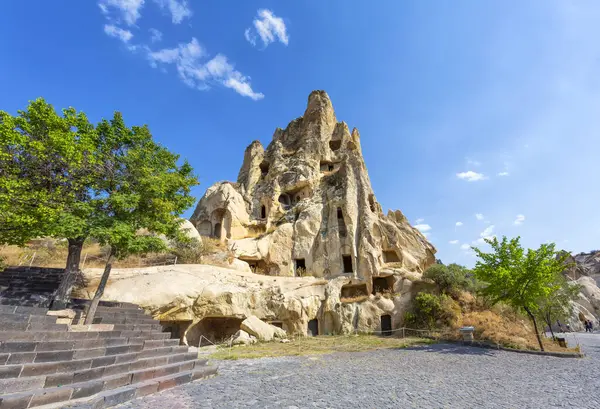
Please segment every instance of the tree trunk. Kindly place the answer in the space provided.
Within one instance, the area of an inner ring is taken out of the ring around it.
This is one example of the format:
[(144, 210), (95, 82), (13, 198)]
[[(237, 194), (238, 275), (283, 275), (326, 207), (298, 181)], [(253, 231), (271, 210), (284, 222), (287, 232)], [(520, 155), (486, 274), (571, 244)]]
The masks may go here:
[(546, 322), (548, 325), (552, 338), (553, 341), (556, 341), (556, 338), (552, 328), (552, 323), (551, 319), (550, 314), (546, 314)]
[(84, 237), (77, 238), (68, 238), (68, 256), (65, 271), (56, 294), (52, 303), (51, 310), (61, 310), (66, 308), (70, 300), (70, 295), (74, 285), (76, 277), (79, 272), (79, 268), (82, 250), (85, 239)]
[(528, 308), (525, 308), (525, 310), (531, 319), (533, 323), (535, 332), (536, 333), (536, 337), (538, 341), (540, 348), (541, 351), (544, 351), (543, 343), (538, 330), (537, 322), (534, 315), (532, 313)]
[(108, 280), (111, 271), (112, 265), (113, 252), (111, 248), (105, 267), (104, 271), (97, 289), (88, 309), (85, 320), (84, 324), (88, 325), (92, 324), (98, 306), (102, 296)]

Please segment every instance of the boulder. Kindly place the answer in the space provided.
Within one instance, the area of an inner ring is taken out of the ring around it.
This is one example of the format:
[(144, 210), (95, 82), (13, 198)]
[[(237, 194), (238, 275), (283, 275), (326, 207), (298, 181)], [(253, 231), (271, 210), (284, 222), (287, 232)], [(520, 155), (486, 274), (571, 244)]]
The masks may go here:
[(232, 338), (232, 342), (231, 340), (232, 345), (250, 345), (256, 343), (257, 341), (256, 337), (253, 336), (249, 334), (245, 331), (244, 330), (240, 330), (236, 332), (236, 333)]
[(250, 316), (241, 322), (240, 328), (250, 334), (254, 336), (259, 340), (264, 341), (271, 341), (275, 337), (275, 333), (274, 328), (278, 328), (264, 322), (255, 316)]

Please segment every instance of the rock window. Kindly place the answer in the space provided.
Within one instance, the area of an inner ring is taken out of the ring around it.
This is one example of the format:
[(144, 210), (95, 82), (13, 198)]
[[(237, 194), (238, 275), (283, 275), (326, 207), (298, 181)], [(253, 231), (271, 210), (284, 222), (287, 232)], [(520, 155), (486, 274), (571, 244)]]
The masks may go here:
[(381, 316), (381, 331), (383, 336), (388, 336), (392, 335), (392, 322), (391, 315), (387, 314)]
[(286, 194), (281, 194), (278, 199), (278, 200), (282, 205), (284, 209), (288, 209), (289, 208), (291, 204), (289, 196)]
[(261, 171), (261, 176), (264, 177), (268, 174), (269, 170), (269, 163), (265, 161), (263, 161), (259, 166), (259, 167)]
[(338, 229), (340, 238), (341, 237), (346, 237), (347, 234), (342, 209), (338, 207), (337, 210)]
[(374, 195), (372, 194), (370, 194), (368, 198), (369, 204), (369, 205), (371, 212), (375, 212), (376, 211), (375, 204)]
[(267, 218), (266, 217), (266, 206), (264, 205), (261, 206), (260, 217), (263, 219)]
[(313, 319), (308, 322), (308, 328), (307, 335), (310, 336), (315, 336), (319, 335), (319, 324), (318, 319)]
[(298, 276), (302, 276), (305, 274), (306, 270), (306, 266), (305, 259), (301, 258), (303, 259), (295, 259), (295, 275)]
[(389, 250), (385, 250), (382, 252), (384, 261), (386, 263), (402, 262), (401, 261), (396, 252), (397, 251)]
[(343, 272), (346, 273), (351, 273), (353, 272), (352, 257), (349, 255), (342, 255), (343, 267)]
[(387, 276), (385, 277), (373, 277), (372, 281), (373, 285), (372, 293), (374, 294), (381, 293), (379, 294), (390, 293), (393, 291), (393, 283), (394, 281), (393, 276)]
[(333, 151), (336, 151), (340, 149), (341, 145), (341, 140), (333, 140), (329, 142), (330, 149)]

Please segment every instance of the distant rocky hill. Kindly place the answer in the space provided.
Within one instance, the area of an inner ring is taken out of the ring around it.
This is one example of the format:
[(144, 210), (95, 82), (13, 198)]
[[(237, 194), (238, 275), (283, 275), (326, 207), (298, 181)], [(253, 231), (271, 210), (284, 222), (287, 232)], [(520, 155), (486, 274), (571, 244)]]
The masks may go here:
[(588, 253), (580, 253), (570, 257), (567, 262), (573, 263), (573, 266), (568, 270), (567, 275), (576, 280), (583, 276), (587, 276), (593, 278), (597, 284), (600, 284), (600, 250), (596, 250)]

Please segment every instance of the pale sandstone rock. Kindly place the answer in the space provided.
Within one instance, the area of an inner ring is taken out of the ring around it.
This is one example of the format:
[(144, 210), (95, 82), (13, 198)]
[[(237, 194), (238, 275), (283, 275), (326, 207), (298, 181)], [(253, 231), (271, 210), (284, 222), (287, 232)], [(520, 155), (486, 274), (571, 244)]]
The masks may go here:
[(240, 330), (236, 332), (236, 333), (233, 337), (231, 343), (233, 345), (250, 345), (256, 343), (257, 341), (256, 337), (253, 336), (249, 334), (245, 331), (244, 330)]
[(240, 325), (241, 329), (254, 336), (259, 340), (264, 341), (270, 341), (274, 339), (275, 333), (273, 328), (277, 328), (269, 324), (262, 321), (257, 317), (252, 315), (245, 319)]

